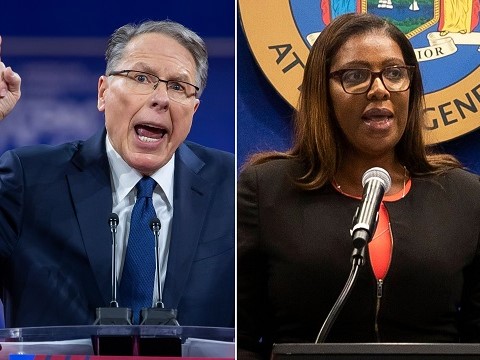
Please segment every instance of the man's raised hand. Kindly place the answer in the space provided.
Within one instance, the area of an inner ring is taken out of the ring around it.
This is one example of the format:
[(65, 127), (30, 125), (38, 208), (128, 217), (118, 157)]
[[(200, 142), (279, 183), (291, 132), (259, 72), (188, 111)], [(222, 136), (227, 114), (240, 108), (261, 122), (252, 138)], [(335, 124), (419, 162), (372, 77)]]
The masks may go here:
[(20, 76), (11, 69), (11, 67), (5, 67), (5, 64), (1, 60), (1, 46), (2, 40), (0, 35), (0, 120), (3, 120), (11, 111), (15, 106), (21, 95), (20, 84), (21, 86), (21, 80)]

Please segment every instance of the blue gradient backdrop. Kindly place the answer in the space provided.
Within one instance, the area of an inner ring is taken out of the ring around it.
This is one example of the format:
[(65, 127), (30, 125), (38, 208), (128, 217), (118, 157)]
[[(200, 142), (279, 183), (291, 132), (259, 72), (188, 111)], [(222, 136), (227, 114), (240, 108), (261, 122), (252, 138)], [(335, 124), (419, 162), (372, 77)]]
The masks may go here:
[(109, 35), (122, 24), (150, 19), (156, 20), (168, 18), (186, 25), (205, 39), (209, 53), (210, 70), (207, 86), (201, 98), (201, 104), (194, 118), (194, 123), (188, 139), (234, 153), (235, 146), (235, 1), (215, 1), (213, 6), (207, 2), (189, 0), (180, 2), (172, 1), (84, 1), (71, 3), (67, 1), (47, 1), (35, 2), (18, 0), (2, 2), (0, 6), (0, 34), (3, 38), (2, 49), (2, 61), (20, 74), (22, 78), (22, 98), (7, 120), (0, 124), (0, 153), (9, 148), (38, 143), (58, 143), (74, 139), (85, 139), (103, 125), (103, 113), (99, 113), (96, 108), (98, 76), (105, 72), (104, 52)]

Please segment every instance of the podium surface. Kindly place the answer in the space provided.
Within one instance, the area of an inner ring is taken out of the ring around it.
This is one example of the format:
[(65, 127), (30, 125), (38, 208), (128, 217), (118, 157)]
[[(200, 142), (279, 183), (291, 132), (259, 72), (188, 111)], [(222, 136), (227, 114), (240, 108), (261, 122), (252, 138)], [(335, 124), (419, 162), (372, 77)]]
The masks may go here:
[[(148, 356), (173, 356), (161, 354), (142, 354), (142, 348), (147, 349), (168, 350), (177, 346), (182, 356), (191, 356), (202, 357), (191, 353), (184, 354), (185, 349), (192, 351), (192, 345), (197, 352), (223, 351), (223, 355), (217, 356), (206, 355), (205, 357), (234, 357), (234, 344), (235, 332), (233, 328), (200, 327), (157, 325), (92, 325), (90, 326), (66, 326), (11, 328), (0, 329), (0, 342), (2, 346), (0, 353), (0, 359), (7, 359), (9, 354), (30, 352), (33, 348), (37, 354), (97, 355)], [(115, 351), (128, 348), (129, 353), (108, 353), (106, 345), (112, 346)]]
[(287, 343), (285, 344), (275, 344), (273, 348), (272, 355), (272, 360), (289, 359), (293, 360), (302, 359), (327, 359), (344, 360), (357, 359), (361, 360), (366, 359), (393, 359), (398, 360), (403, 359), (412, 360), (429, 359), (433, 360), (466, 359), (480, 359), (480, 344), (422, 343), (333, 343), (313, 344)]

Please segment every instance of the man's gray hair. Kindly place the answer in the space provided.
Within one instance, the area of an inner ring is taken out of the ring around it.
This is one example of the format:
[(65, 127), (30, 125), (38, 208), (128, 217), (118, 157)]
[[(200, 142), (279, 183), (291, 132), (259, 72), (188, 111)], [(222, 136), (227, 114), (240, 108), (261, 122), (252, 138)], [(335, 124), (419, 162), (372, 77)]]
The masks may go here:
[(200, 88), (196, 96), (199, 97), (205, 88), (207, 80), (208, 66), (208, 55), (204, 41), (194, 32), (179, 23), (169, 20), (164, 20), (160, 21), (148, 21), (138, 24), (127, 24), (117, 29), (111, 36), (108, 43), (105, 55), (106, 61), (106, 75), (115, 70), (124, 70), (115, 68), (124, 56), (124, 50), (128, 43), (135, 37), (141, 34), (152, 33), (156, 33), (163, 34), (172, 38), (187, 49), (192, 55), (195, 61), (196, 67), (196, 85)]

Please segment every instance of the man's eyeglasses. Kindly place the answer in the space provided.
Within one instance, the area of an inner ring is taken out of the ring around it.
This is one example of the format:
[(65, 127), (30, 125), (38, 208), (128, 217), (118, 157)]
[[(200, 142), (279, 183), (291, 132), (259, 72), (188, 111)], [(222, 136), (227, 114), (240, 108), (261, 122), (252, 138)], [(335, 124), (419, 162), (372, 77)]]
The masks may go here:
[(164, 80), (155, 75), (149, 73), (133, 70), (122, 70), (118, 71), (112, 71), (108, 76), (114, 76), (121, 75), (126, 77), (128, 81), (124, 82), (128, 90), (133, 93), (143, 95), (147, 95), (153, 92), (158, 86), (160, 82), (166, 84), (167, 94), (170, 100), (185, 104), (189, 102), (191, 98), (196, 96), (197, 92), (199, 91), (199, 87), (184, 81), (172, 80)]
[(392, 66), (384, 68), (381, 72), (374, 72), (367, 68), (347, 69), (338, 70), (330, 73), (330, 77), (333, 78), (339, 79), (345, 92), (349, 94), (362, 94), (368, 92), (376, 77), (380, 78), (385, 88), (390, 92), (401, 92), (409, 89), (415, 66)]

